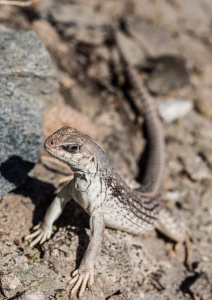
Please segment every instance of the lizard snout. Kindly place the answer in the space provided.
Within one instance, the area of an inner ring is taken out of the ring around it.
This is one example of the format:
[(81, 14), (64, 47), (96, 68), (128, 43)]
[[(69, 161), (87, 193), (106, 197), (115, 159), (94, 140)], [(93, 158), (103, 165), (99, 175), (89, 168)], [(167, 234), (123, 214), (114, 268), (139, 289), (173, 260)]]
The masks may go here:
[(51, 136), (47, 138), (44, 144), (44, 148), (46, 149), (50, 149), (54, 147), (55, 147), (56, 143), (54, 138)]

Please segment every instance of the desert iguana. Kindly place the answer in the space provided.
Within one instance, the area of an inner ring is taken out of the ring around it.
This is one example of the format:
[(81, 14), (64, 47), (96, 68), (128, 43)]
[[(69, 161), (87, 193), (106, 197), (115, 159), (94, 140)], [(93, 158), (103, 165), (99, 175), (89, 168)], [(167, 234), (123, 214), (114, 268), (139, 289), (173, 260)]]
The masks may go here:
[(146, 124), (149, 147), (148, 157), (144, 179), (139, 189), (131, 189), (122, 179), (111, 166), (107, 156), (103, 149), (90, 137), (70, 127), (63, 127), (47, 138), (44, 146), (47, 152), (68, 165), (74, 173), (74, 179), (69, 182), (60, 192), (55, 198), (49, 207), (42, 223), (36, 227), (34, 232), (26, 237), (26, 239), (34, 238), (30, 245), (33, 246), (40, 242), (41, 244), (51, 237), (53, 222), (59, 217), (65, 207), (66, 203), (73, 198), (90, 216), (90, 227), (92, 235), (91, 239), (84, 256), (78, 269), (73, 272), (70, 284), (74, 284), (70, 296), (79, 289), (78, 297), (80, 298), (84, 291), (87, 285), (91, 289), (94, 279), (94, 267), (101, 245), (105, 227), (108, 227), (128, 232), (133, 234), (140, 235), (156, 227), (170, 238), (176, 241), (184, 241), (185, 237), (185, 229), (176, 224), (172, 216), (160, 207), (161, 192), (163, 187), (165, 154), (163, 133), (161, 125), (150, 97), (147, 93), (144, 86), (139, 80), (135, 69), (130, 66), (120, 48), (117, 34), (115, 34), (120, 55), (125, 66), (126, 73), (131, 85), (137, 91), (137, 98), (142, 105), (142, 109)]

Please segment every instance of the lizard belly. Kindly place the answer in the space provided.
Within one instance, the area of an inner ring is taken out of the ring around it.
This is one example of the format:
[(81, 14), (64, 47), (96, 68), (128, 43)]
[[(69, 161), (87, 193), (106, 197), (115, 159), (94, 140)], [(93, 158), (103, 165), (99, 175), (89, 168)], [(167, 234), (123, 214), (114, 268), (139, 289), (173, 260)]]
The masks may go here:
[(113, 208), (106, 208), (104, 212), (105, 225), (109, 228), (116, 229), (137, 235), (140, 235), (154, 228), (154, 224), (150, 226), (144, 223), (142, 224), (135, 221), (137, 220), (133, 218), (128, 211), (124, 211), (123, 209), (117, 210)]

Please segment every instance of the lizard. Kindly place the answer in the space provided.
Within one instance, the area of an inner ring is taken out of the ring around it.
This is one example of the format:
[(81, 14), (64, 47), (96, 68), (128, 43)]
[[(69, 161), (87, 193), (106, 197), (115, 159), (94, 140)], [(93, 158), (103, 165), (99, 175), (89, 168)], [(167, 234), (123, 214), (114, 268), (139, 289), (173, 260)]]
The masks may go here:
[(94, 269), (97, 256), (100, 250), (105, 227), (121, 230), (133, 234), (140, 235), (155, 228), (155, 227), (170, 238), (177, 242), (185, 240), (185, 230), (181, 230), (175, 223), (167, 212), (161, 208), (160, 202), (164, 179), (165, 161), (165, 150), (164, 137), (161, 123), (158, 117), (153, 103), (142, 82), (140, 82), (136, 69), (130, 65), (121, 49), (118, 40), (118, 36), (115, 34), (118, 49), (131, 85), (137, 91), (137, 97), (142, 104), (142, 109), (146, 125), (147, 133), (147, 141), (149, 145), (149, 149), (144, 179), (139, 188), (134, 189), (130, 188), (109, 163), (109, 160), (105, 152), (99, 144), (90, 137), (82, 133), (71, 127), (64, 127), (60, 129), (47, 138), (44, 145), (45, 150), (54, 157), (65, 163), (71, 168), (74, 173), (74, 178), (65, 186), (61, 190), (50, 205), (45, 215), (43, 222), (35, 227), (34, 232), (26, 236), (25, 239), (34, 239), (29, 246), (33, 247), (38, 243), (42, 244), (52, 236), (52, 226), (54, 222), (61, 214), (67, 202), (73, 198), (90, 216), (90, 221), (91, 237), (86, 251), (78, 269), (72, 273), (72, 279), (68, 284), (74, 284), (70, 293), (70, 299), (77, 290), (79, 300), (87, 287), (91, 290), (94, 280)]

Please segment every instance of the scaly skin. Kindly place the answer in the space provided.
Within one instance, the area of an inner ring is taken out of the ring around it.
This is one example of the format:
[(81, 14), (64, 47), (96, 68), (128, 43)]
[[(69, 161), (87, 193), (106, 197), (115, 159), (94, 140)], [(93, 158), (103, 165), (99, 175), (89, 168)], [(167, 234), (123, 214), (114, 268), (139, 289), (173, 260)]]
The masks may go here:
[(93, 140), (89, 136), (85, 135), (70, 127), (63, 127), (48, 138), (45, 143), (44, 147), (48, 153), (70, 166), (74, 174), (74, 179), (67, 184), (56, 197), (48, 209), (42, 224), (36, 228), (36, 231), (26, 237), (26, 239), (36, 238), (31, 242), (30, 246), (35, 246), (38, 242), (42, 243), (51, 237), (53, 222), (59, 217), (67, 202), (73, 198), (90, 216), (90, 225), (92, 236), (89, 244), (84, 256), (78, 269), (73, 272), (73, 278), (69, 284), (75, 284), (71, 292), (71, 297), (75, 291), (79, 290), (78, 297), (80, 298), (84, 291), (87, 284), (91, 290), (94, 279), (94, 265), (101, 246), (105, 226), (125, 231), (134, 234), (141, 234), (154, 228), (156, 224), (159, 229), (174, 240), (183, 239), (183, 234), (177, 237), (175, 227), (169, 232), (170, 223), (167, 227), (168, 221), (163, 222), (164, 213), (162, 213), (162, 224), (160, 224), (160, 216), (159, 211), (161, 190), (163, 185), (164, 169), (164, 158), (165, 154), (162, 128), (151, 100), (142, 84), (138, 81), (136, 72), (128, 63), (121, 50), (117, 41), (120, 53), (125, 65), (127, 74), (133, 87), (137, 92), (139, 98), (142, 103), (142, 108), (146, 123), (148, 137), (148, 141), (150, 148), (145, 176), (140, 188), (134, 190), (127, 185), (110, 165), (107, 156), (102, 148)]

